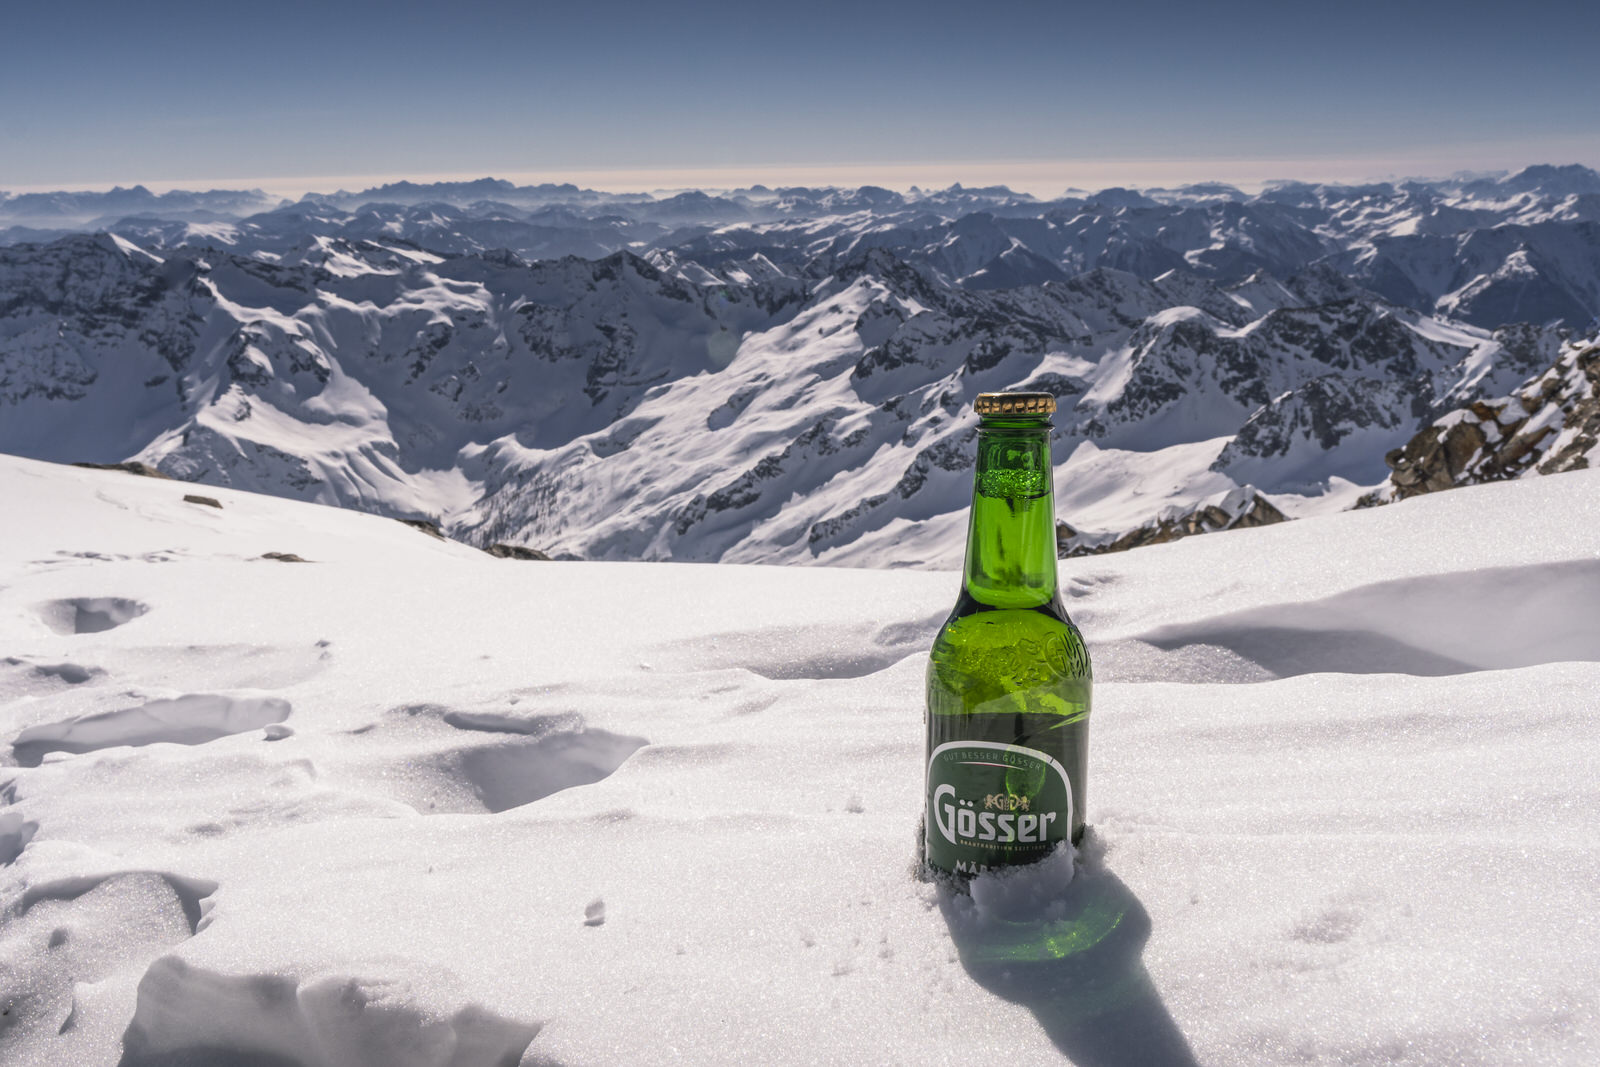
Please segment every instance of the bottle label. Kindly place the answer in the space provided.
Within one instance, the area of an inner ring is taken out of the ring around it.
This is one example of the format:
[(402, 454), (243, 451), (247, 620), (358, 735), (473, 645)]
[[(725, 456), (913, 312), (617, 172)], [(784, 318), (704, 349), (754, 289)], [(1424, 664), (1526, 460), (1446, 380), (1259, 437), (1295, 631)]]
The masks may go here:
[(973, 874), (987, 867), (1027, 863), (1044, 857), (1061, 841), (1069, 840), (1073, 821), (1072, 793), (1069, 776), (1061, 764), (1043, 752), (1023, 746), (983, 741), (958, 741), (942, 744), (932, 752), (928, 766), (927, 861), (936, 868)]

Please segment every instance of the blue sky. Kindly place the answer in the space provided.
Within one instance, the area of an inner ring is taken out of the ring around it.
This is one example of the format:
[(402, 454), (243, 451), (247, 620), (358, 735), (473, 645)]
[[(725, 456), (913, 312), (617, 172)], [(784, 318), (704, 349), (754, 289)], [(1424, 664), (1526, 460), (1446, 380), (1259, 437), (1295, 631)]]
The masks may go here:
[(1046, 192), (1067, 186), (1272, 177), (1351, 178), (1517, 167), (1533, 161), (1600, 163), (1600, 87), (1592, 57), (1600, 45), (1600, 5), (1527, 0), (1518, 4), (1165, 2), (811, 3), (457, 3), (117, 3), (64, 1), (11, 7), (0, 66), (0, 189), (227, 183), (283, 188), (403, 176), (580, 177), (597, 186), (845, 180), (891, 184), (1005, 181)]

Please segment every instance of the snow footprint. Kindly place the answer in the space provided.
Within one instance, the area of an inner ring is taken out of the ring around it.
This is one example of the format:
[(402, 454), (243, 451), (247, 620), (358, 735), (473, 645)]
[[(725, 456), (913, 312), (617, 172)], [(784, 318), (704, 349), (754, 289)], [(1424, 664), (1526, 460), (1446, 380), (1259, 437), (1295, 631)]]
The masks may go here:
[(195, 745), (284, 721), (292, 711), (288, 701), (273, 697), (232, 698), (214, 694), (189, 694), (172, 699), (151, 701), (136, 707), (94, 714), (31, 727), (21, 732), (12, 743), (15, 758), (22, 766), (38, 766), (47, 752), (83, 753), (116, 746), (138, 746), (161, 742)]
[(603, 730), (584, 729), (566, 733), (558, 733), (537, 740), (501, 744), (467, 750), (461, 754), (460, 773), (476, 792), (489, 812), (496, 813), (525, 805), (565, 789), (598, 782), (614, 773), (634, 752), (648, 743), (645, 738), (611, 733)]
[(69, 635), (104, 632), (121, 626), (148, 612), (150, 607), (141, 601), (112, 597), (90, 598), (79, 597), (49, 601), (37, 606), (37, 613), (44, 624), (58, 634)]
[(25, 820), (18, 812), (0, 813), (0, 867), (6, 866), (14, 862), (36, 833), (38, 826), (36, 822)]
[(565, 789), (599, 782), (613, 773), (635, 752), (649, 743), (645, 738), (586, 728), (580, 715), (572, 714), (519, 717), (494, 713), (447, 712), (442, 719), (459, 730), (508, 734), (503, 742), (458, 751), (454, 769), (469, 784), (489, 812), (496, 813), (528, 804)]
[(841, 628), (825, 626), (790, 626), (724, 633), (663, 644), (651, 650), (652, 661), (672, 671), (697, 671), (741, 668), (773, 681), (863, 678), (892, 666), (910, 655), (925, 652), (943, 619), (939, 616), (876, 627), (859, 625)]
[(71, 662), (49, 663), (36, 663), (20, 657), (12, 656), (0, 660), (0, 700), (59, 690), (66, 687), (77, 686), (104, 676), (106, 672), (100, 668)]
[(605, 780), (649, 741), (645, 738), (586, 727), (583, 716), (574, 712), (535, 714), (453, 709), (436, 703), (416, 703), (392, 708), (383, 718), (349, 731), (371, 741), (377, 761), (370, 769), (381, 777), (383, 790), (423, 814), (497, 813), (537, 801), (556, 792)]

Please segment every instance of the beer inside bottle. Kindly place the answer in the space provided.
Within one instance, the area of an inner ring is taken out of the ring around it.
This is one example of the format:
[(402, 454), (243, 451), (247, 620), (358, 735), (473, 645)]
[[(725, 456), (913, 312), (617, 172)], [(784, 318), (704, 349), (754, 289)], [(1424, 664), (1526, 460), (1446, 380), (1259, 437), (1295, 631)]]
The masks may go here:
[(1091, 671), (1085, 643), (1063, 608), (1057, 586), (1055, 524), (1049, 440), (1054, 398), (1044, 393), (986, 393), (976, 400), (980, 423), (962, 591), (932, 648), (927, 675), (925, 859), (935, 869), (963, 873), (1039, 860), (1064, 840), (1078, 841), (1084, 825), (1087, 736), (1091, 699)]

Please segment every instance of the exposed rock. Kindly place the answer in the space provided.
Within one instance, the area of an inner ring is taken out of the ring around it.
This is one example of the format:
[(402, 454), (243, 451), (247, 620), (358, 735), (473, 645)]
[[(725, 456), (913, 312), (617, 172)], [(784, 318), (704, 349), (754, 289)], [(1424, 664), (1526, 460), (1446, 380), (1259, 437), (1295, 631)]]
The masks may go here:
[(270, 551), (262, 554), (261, 558), (263, 559), (294, 563), (295, 562), (307, 562), (304, 558), (292, 553), (275, 552)]
[(1253, 413), (1211, 467), (1240, 481), (1271, 471), (1273, 466), (1335, 451), (1350, 436), (1365, 432), (1393, 433), (1398, 441), (1416, 421), (1410, 410), (1416, 400), (1426, 402), (1432, 398), (1421, 397), (1404, 381), (1381, 378), (1359, 378), (1329, 374), (1315, 377), (1270, 399)]
[(1587, 468), (1600, 440), (1600, 345), (1591, 341), (1569, 345), (1551, 367), (1526, 382), (1508, 397), (1474, 402), (1450, 412), (1415, 435), (1403, 448), (1391, 451), (1385, 458), (1392, 471), (1388, 484), (1362, 503), (1376, 503), (1464, 485), (1520, 477), (1533, 472), (1544, 474)]
[(498, 543), (488, 547), (484, 551), (497, 558), (504, 558), (533, 561), (550, 561), (551, 557), (542, 551), (524, 546), (514, 545), (503, 543)]
[(1247, 485), (1203, 500), (1190, 509), (1169, 508), (1150, 521), (1122, 533), (1108, 532), (1093, 534), (1076, 531), (1065, 522), (1057, 522), (1058, 557), (1064, 558), (1114, 552), (1177, 540), (1191, 535), (1270, 525), (1286, 521), (1286, 516), (1252, 486)]
[(442, 541), (446, 539), (438, 522), (433, 520), (399, 518), (398, 521)]
[(140, 476), (170, 480), (171, 476), (148, 464), (138, 461), (104, 464), (106, 463), (78, 462), (71, 464), (76, 467), (100, 470), (116, 470)]
[(222, 505), (219, 501), (211, 497), (195, 494), (187, 494), (182, 498), (186, 502), (221, 509)]

